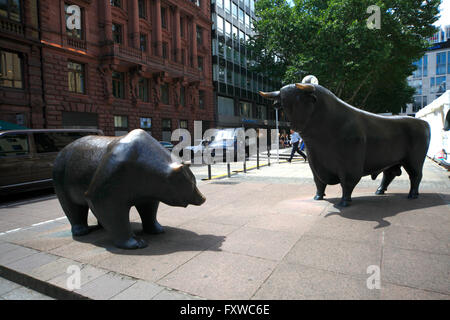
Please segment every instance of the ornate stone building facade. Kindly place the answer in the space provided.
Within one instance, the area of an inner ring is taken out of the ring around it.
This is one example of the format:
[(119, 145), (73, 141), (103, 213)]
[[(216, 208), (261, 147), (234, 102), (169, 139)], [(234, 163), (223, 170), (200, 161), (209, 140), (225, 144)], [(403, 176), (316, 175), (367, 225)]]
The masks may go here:
[[(39, 40), (38, 13), (38, 0), (20, 1), (0, 1), (0, 120), (5, 122), (19, 125), (23, 127), (43, 127), (45, 107), (43, 101), (41, 75), (41, 44)], [(1, 123), (0, 130), (4, 127), (4, 123)]]
[(202, 120), (204, 129), (212, 125), (214, 118), (210, 33), (211, 28), (210, 5), (206, 0), (192, 2), (186, 0), (53, 0), (39, 2), (41, 59), (42, 63), (42, 100), (44, 113), (42, 123), (32, 123), (30, 127), (65, 128), (79, 128), (96, 127), (103, 130), (106, 135), (119, 135), (136, 128), (143, 128), (160, 140), (170, 140), (170, 131), (179, 128), (188, 128), (192, 133), (194, 120)]

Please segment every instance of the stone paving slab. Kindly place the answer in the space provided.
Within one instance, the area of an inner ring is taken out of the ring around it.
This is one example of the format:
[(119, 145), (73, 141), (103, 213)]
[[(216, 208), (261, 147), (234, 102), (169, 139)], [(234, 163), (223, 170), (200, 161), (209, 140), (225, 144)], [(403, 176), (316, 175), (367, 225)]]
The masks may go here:
[[(174, 208), (161, 204), (158, 216), (159, 221), (165, 228), (165, 233), (157, 235), (142, 234), (139, 216), (134, 208), (129, 212), (133, 230), (150, 243), (146, 249), (128, 251), (115, 248), (104, 230), (95, 231), (86, 236), (72, 238), (67, 219), (61, 218), (62, 211), (55, 198), (0, 208), (0, 214), (7, 213), (8, 219), (29, 212), (34, 216), (32, 220), (18, 219), (21, 229), (10, 233), (0, 232), (0, 271), (35, 279), (69, 292), (67, 281), (71, 275), (66, 268), (77, 265), (81, 272), (81, 289), (75, 290), (74, 294), (92, 299), (305, 299), (450, 299), (450, 198), (448, 173), (427, 160), (419, 200), (407, 200), (408, 178), (405, 173), (393, 182), (385, 196), (373, 195), (379, 183), (365, 176), (355, 190), (352, 206), (344, 209), (336, 207), (341, 194), (340, 186), (328, 186), (325, 201), (312, 201), (315, 191), (309, 166), (301, 161), (274, 165), (223, 179), (199, 182), (199, 187), (208, 199), (201, 207)], [(368, 289), (368, 266), (380, 267), (381, 289)], [(43, 223), (33, 221), (44, 211)], [(89, 218), (90, 224), (97, 224), (91, 213)], [(34, 225), (22, 226), (25, 221), (32, 221)], [(14, 296), (20, 297), (20, 289)]]

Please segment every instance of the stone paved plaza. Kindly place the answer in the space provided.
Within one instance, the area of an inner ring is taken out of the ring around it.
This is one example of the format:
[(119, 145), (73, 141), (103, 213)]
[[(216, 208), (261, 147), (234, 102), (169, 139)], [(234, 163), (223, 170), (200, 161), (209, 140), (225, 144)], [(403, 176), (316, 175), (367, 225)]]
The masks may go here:
[[(208, 200), (200, 207), (177, 208), (161, 205), (158, 215), (159, 221), (165, 228), (165, 233), (158, 235), (142, 235), (139, 217), (134, 207), (129, 214), (135, 232), (149, 242), (146, 249), (130, 251), (115, 248), (103, 229), (73, 240), (69, 226), (57, 200), (52, 194), (40, 199), (3, 205), (0, 209), (0, 276), (9, 279), (20, 279), (19, 283), (55, 298), (129, 299), (361, 299), (450, 299), (450, 174), (430, 160), (426, 160), (419, 200), (408, 200), (409, 182), (405, 172), (393, 182), (386, 195), (378, 196), (374, 194), (382, 176), (375, 181), (365, 176), (354, 190), (352, 206), (342, 209), (336, 207), (341, 195), (340, 186), (327, 186), (325, 201), (313, 201), (315, 189), (309, 165), (300, 159), (290, 163), (283, 160), (278, 164), (272, 158), (272, 165), (237, 173), (233, 171), (242, 169), (242, 164), (233, 165), (231, 179), (226, 176), (226, 165), (213, 165), (213, 180), (201, 180), (207, 177), (207, 167), (192, 167), (200, 189)], [(80, 266), (81, 288), (70, 292), (67, 286), (67, 268), (73, 265)], [(374, 271), (379, 270), (380, 288), (373, 287)], [(0, 282), (0, 295), (11, 284)], [(90, 224), (96, 224), (95, 218), (90, 214)], [(250, 161), (246, 168), (252, 168), (256, 162)]]

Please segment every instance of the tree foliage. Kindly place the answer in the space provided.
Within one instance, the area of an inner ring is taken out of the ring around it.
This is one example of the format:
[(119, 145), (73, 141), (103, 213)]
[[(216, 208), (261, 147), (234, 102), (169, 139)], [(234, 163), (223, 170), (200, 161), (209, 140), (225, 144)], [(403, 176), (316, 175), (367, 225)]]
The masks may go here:
[[(318, 78), (320, 84), (328, 88), (344, 101), (363, 109), (373, 112), (389, 112), (398, 113), (406, 103), (411, 102), (414, 89), (408, 86), (406, 79), (414, 70), (412, 63), (423, 55), (430, 44), (425, 40), (438, 30), (432, 25), (437, 19), (440, 0), (294, 0), (294, 5), (290, 6), (286, 0), (257, 0), (256, 5), (256, 14), (258, 18), (254, 25), (257, 35), (250, 43), (256, 62), (255, 70), (280, 79), (285, 83), (299, 82), (304, 75), (313, 74)], [(380, 29), (368, 29), (367, 20), (371, 14), (366, 11), (371, 4), (380, 7), (381, 25)]]

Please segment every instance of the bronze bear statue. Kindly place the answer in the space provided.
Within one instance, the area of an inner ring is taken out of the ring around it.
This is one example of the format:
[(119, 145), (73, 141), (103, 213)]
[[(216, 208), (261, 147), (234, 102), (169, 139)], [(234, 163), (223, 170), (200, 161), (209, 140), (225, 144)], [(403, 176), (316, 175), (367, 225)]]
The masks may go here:
[(114, 241), (115, 246), (126, 249), (142, 248), (147, 246), (146, 241), (135, 236), (131, 228), (129, 217), (130, 207), (135, 206), (141, 218), (144, 232), (153, 234), (164, 232), (156, 218), (159, 202), (172, 206), (186, 207), (190, 204), (201, 205), (206, 199), (197, 188), (195, 177), (187, 165), (172, 161), (171, 155), (161, 144), (145, 131), (136, 129), (121, 137), (97, 136), (87, 136), (79, 139), (66, 146), (56, 157), (53, 169), (53, 178), (55, 190), (60, 203), (71, 225), (72, 235), (77, 236), (85, 235), (91, 230), (88, 226), (87, 220), (89, 208)]

